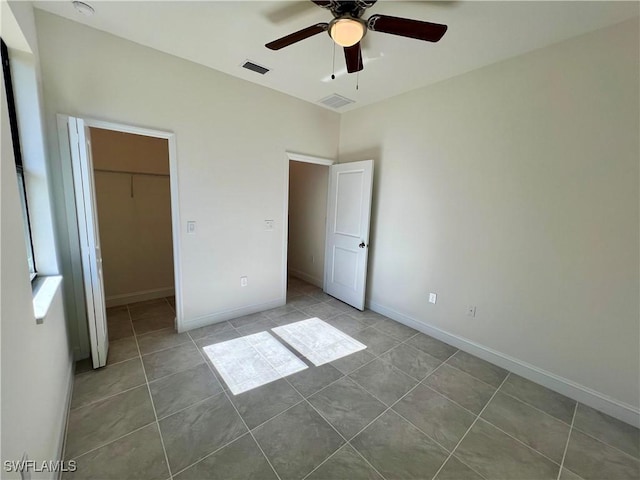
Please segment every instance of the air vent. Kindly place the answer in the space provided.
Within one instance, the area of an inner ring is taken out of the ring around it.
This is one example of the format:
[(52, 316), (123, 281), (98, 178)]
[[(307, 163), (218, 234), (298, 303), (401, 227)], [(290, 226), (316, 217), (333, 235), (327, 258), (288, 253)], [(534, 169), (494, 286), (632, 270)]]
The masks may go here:
[(352, 103), (355, 103), (355, 101), (342, 96), (337, 94), (333, 94), (329, 96), (318, 101), (322, 104), (334, 109), (338, 109)]
[(252, 71), (260, 74), (263, 75), (270, 71), (271, 70), (267, 68), (250, 61), (247, 60), (242, 66), (242, 67)]

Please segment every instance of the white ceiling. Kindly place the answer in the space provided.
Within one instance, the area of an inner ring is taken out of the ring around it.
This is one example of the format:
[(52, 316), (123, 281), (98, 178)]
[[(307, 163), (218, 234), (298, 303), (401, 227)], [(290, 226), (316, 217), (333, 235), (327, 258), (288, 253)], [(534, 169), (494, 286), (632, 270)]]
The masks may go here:
[[(492, 2), (470, 1), (437, 2), (425, 1), (406, 2), (381, 0), (365, 13), (364, 18), (377, 13), (448, 24), (449, 28), (442, 40), (434, 44), (370, 31), (363, 41), (364, 70), (359, 74), (359, 89), (356, 91), (356, 74), (345, 74), (343, 53), (336, 48), (336, 79), (331, 81), (333, 42), (326, 34), (320, 34), (279, 51), (271, 51), (264, 47), (265, 43), (315, 23), (330, 21), (331, 13), (307, 1), (198, 1), (88, 1), (97, 10), (93, 17), (84, 17), (74, 9), (70, 1), (51, 1), (33, 2), (36, 7), (155, 49), (178, 56), (246, 80), (274, 89), (313, 103), (333, 93), (338, 93), (357, 102), (340, 109), (347, 111), (511, 57), (638, 16), (640, 11), (639, 2), (595, 2), (573, 1)], [(263, 76), (240, 67), (247, 58), (272, 70)]]

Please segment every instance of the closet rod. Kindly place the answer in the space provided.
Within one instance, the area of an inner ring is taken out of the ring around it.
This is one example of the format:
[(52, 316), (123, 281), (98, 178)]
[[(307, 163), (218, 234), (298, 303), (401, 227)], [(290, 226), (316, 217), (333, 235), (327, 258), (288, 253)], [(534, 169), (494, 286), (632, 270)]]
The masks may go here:
[(171, 176), (169, 174), (151, 173), (136, 172), (130, 171), (111, 170), (107, 169), (97, 169), (97, 168), (93, 170), (97, 172), (113, 173), (117, 173), (133, 175), (159, 176), (163, 177), (167, 177)]

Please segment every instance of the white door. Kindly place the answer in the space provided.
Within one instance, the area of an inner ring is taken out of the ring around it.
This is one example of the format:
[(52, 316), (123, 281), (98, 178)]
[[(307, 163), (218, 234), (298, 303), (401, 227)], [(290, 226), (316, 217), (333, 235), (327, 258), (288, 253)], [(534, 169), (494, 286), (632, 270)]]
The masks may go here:
[(369, 236), (370, 213), (373, 175), (373, 160), (333, 165), (330, 168), (325, 263), (325, 292), (360, 310), (364, 310)]
[(71, 155), (82, 261), (83, 277), (88, 319), (93, 367), (97, 368), (106, 365), (108, 346), (108, 341), (101, 252), (99, 235), (93, 171), (90, 144), (90, 132), (82, 119), (68, 117), (68, 124)]

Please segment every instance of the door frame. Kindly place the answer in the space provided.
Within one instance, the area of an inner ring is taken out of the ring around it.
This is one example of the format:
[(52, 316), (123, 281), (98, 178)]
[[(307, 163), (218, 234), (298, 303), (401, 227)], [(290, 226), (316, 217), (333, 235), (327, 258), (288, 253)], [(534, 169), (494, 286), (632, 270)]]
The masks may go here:
[[(283, 264), (282, 283), (283, 299), (286, 304), (287, 283), (288, 271), (288, 226), (289, 204), (289, 186), (290, 162), (293, 161), (315, 164), (329, 167), (339, 162), (332, 159), (302, 154), (286, 151), (284, 187), (283, 218)], [(325, 277), (323, 274), (323, 291), (325, 286)], [(327, 190), (327, 205), (329, 192)]]
[[(96, 128), (157, 138), (166, 139), (168, 143), (170, 182), (173, 254), (176, 321), (175, 326), (177, 332), (181, 330), (183, 322), (183, 300), (181, 280), (180, 243), (180, 231), (179, 191), (176, 136), (174, 132), (147, 128), (78, 116), (59, 114), (57, 116), (59, 130), (62, 124), (66, 125), (70, 117), (82, 119), (87, 127)], [(69, 231), (76, 226), (69, 225)]]

